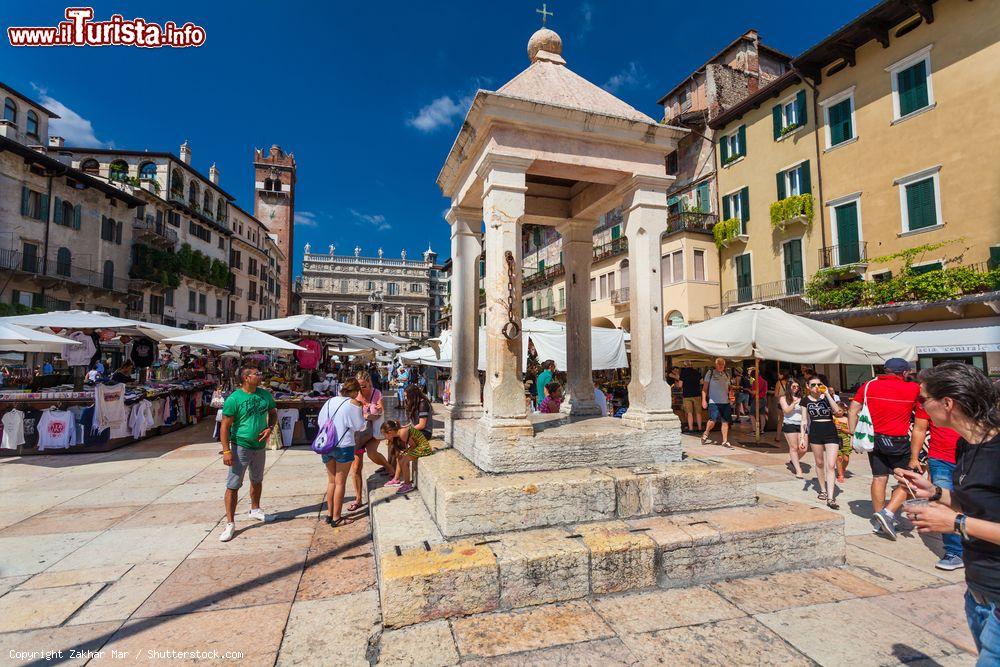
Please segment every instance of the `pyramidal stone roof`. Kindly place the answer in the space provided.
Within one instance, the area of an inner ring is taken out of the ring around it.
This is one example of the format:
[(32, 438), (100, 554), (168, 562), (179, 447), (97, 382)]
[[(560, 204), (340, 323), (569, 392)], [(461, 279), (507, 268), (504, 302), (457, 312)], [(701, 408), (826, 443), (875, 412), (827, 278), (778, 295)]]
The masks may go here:
[(530, 66), (496, 91), (499, 94), (545, 104), (576, 109), (646, 123), (656, 124), (655, 120), (567, 68), (566, 61), (561, 57), (562, 43), (558, 35), (552, 31), (544, 28), (533, 34), (528, 44), (528, 54), (532, 61)]

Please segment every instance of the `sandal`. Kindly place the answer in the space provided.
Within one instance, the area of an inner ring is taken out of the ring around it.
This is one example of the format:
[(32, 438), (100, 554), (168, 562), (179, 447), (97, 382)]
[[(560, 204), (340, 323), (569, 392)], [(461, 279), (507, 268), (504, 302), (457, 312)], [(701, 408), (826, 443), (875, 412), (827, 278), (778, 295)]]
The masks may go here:
[(818, 493), (818, 499), (820, 500), (824, 500), (824, 501), (828, 499), (828, 494), (824, 491), (822, 491)]
[(721, 443), (722, 446), (728, 449), (734, 449), (733, 445), (727, 441), (725, 441)]
[(332, 527), (338, 527), (346, 522), (346, 518), (342, 517), (335, 519), (331, 519), (333, 518), (328, 516), (326, 523)]
[(838, 510), (840, 509), (839, 504), (832, 500), (831, 500), (827, 502), (827, 506), (831, 509), (834, 510)]
[(364, 506), (364, 502), (356, 501), (347, 507), (349, 512), (354, 512)]
[(716, 444), (714, 440), (710, 439), (708, 434), (703, 434), (701, 438), (701, 444), (704, 445), (711, 445)]

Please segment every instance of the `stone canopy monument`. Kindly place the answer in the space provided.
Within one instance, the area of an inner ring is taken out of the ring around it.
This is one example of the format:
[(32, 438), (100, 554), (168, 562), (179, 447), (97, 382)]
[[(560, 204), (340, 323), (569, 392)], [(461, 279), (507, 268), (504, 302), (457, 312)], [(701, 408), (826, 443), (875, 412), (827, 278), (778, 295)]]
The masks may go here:
[[(442, 618), (648, 588), (687, 586), (726, 577), (843, 563), (845, 549), (842, 518), (832, 512), (757, 494), (755, 468), (736, 462), (682, 457), (679, 426), (664, 377), (662, 288), (659, 272), (662, 235), (667, 227), (665, 158), (686, 131), (660, 124), (567, 68), (558, 34), (543, 27), (528, 42), (529, 67), (495, 92), (479, 90), (436, 182), (452, 203), (446, 217), (452, 230), (452, 403), (447, 406), (446, 447), (418, 461), (418, 499), (370, 481), (370, 503), (383, 624), (392, 628)], [(521, 294), (521, 233), (523, 224), (553, 225), (563, 237), (563, 260), (566, 270), (568, 396), (561, 415), (528, 415), (522, 379)], [(629, 408), (622, 420), (597, 414), (592, 381), (589, 282), (593, 230), (602, 212), (622, 205), (628, 246), (632, 349)], [(478, 259), (485, 246), (486, 356), (482, 401), (477, 370)]]

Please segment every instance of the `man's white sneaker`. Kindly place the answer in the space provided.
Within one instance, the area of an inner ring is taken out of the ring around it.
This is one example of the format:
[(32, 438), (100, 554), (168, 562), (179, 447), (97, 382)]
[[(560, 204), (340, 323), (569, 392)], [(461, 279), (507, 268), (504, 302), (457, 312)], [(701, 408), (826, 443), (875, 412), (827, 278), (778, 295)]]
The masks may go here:
[(268, 521), (268, 517), (262, 508), (250, 509), (248, 513), (248, 518), (259, 521), (264, 522)]
[(235, 530), (235, 523), (226, 523), (225, 527), (219, 538), (220, 542), (228, 542), (233, 538)]

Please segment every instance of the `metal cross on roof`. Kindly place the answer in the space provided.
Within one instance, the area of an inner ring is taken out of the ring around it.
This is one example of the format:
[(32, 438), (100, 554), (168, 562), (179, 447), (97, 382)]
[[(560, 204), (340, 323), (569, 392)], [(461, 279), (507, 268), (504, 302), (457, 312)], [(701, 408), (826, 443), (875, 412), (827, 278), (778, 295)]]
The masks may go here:
[(554, 16), (554, 12), (547, 12), (547, 4), (543, 2), (543, 7), (540, 9), (535, 9), (536, 13), (542, 14), (542, 20), (543, 28), (546, 24), (546, 19), (550, 16)]

